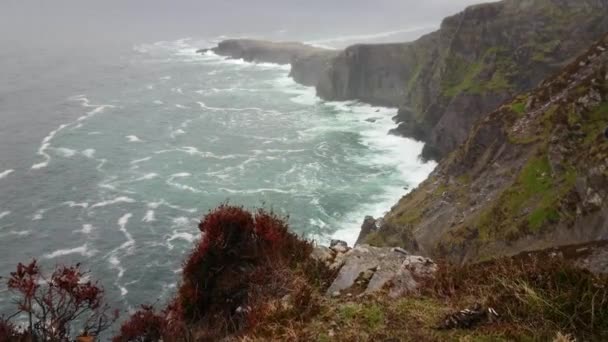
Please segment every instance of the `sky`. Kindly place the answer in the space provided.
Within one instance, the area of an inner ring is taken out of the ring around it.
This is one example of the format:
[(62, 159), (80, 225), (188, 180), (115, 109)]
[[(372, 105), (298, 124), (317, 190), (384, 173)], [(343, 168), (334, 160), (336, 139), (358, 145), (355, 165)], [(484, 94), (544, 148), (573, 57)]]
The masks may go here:
[(466, 6), (480, 1), (470, 0), (254, 0), (54, 0), (1, 0), (0, 5), (0, 42), (18, 44), (69, 45), (75, 42), (92, 44), (110, 42), (132, 42), (166, 40), (187, 37), (207, 37), (221, 35), (242, 35), (276, 31), (294, 35), (313, 31), (320, 36), (324, 34), (331, 35), (344, 32), (369, 33), (402, 29), (419, 25), (438, 24), (443, 17), (458, 12)]

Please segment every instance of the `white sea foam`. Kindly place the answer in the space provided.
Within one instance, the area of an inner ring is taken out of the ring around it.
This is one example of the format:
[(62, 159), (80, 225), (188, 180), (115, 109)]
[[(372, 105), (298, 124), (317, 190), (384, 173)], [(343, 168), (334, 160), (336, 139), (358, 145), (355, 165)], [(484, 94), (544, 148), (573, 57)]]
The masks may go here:
[(38, 221), (43, 219), (44, 215), (49, 209), (38, 209), (34, 214), (32, 218), (32, 221)]
[(214, 111), (238, 111), (236, 112), (245, 111), (265, 112), (272, 113), (278, 113), (277, 111), (271, 110), (266, 110), (261, 108), (255, 107), (240, 108), (234, 107), (213, 107), (206, 105), (204, 102), (200, 101), (195, 102), (201, 107), (201, 109), (209, 110)]
[(136, 182), (139, 181), (150, 180), (158, 177), (159, 175), (156, 173), (148, 173), (140, 177), (132, 181)]
[(56, 129), (52, 131), (43, 139), (41, 144), (37, 152), (37, 154), (43, 157), (45, 161), (32, 165), (31, 169), (38, 169), (42, 168), (47, 167), (52, 157), (46, 152), (50, 146), (50, 142), (56, 134), (68, 126), (68, 124), (62, 124)]
[(2, 219), (6, 217), (11, 214), (11, 211), (2, 211), (4, 212), (0, 212), (0, 219)]
[(180, 217), (174, 218), (172, 220), (172, 227), (187, 227), (190, 225), (190, 221), (192, 221), (187, 217), (183, 217), (184, 216)]
[(125, 269), (122, 267), (120, 259), (114, 254), (113, 254), (109, 257), (108, 261), (112, 267), (113, 268), (117, 270), (118, 272), (117, 278), (119, 279), (122, 278), (125, 272)]
[(94, 229), (94, 226), (90, 224), (83, 224), (81, 229), (80, 230), (76, 230), (73, 232), (81, 233), (87, 235), (91, 233)]
[(90, 209), (98, 208), (121, 203), (133, 203), (137, 202), (133, 199), (128, 197), (122, 196), (114, 199), (100, 202), (95, 204), (90, 207)]
[(7, 170), (6, 170), (0, 173), (0, 179), (2, 179), (6, 177), (15, 171), (13, 169), (9, 169)]
[(130, 162), (131, 165), (139, 164), (140, 163), (151, 160), (153, 158), (151, 157), (144, 157), (146, 158), (137, 159)]
[(91, 107), (95, 108), (84, 115), (80, 117), (75, 121), (65, 124), (60, 125), (59, 127), (49, 133), (42, 141), (37, 153), (39, 156), (43, 157), (43, 161), (32, 165), (31, 169), (39, 169), (47, 167), (51, 160), (51, 156), (47, 152), (47, 151), (51, 145), (51, 142), (58, 133), (67, 128), (72, 126), (79, 125), (83, 121), (103, 112), (108, 108), (112, 108), (115, 106), (109, 105), (92, 105), (84, 95), (79, 95), (69, 98), (71, 101), (77, 101), (81, 102), (83, 107)]
[(43, 258), (48, 259), (52, 259), (57, 258), (63, 256), (74, 254), (78, 254), (84, 257), (91, 257), (97, 254), (98, 251), (93, 249), (89, 250), (88, 244), (70, 249), (60, 249), (50, 253), (44, 255)]
[(186, 133), (182, 128), (171, 131), (170, 136), (173, 139), (175, 139), (177, 136), (182, 135)]
[(159, 105), (163, 105), (164, 103), (163, 101), (159, 100), (154, 100), (153, 103)]
[(126, 228), (127, 225), (132, 215), (131, 213), (128, 213), (120, 217), (118, 221), (119, 229), (124, 235), (127, 241), (126, 242), (122, 244), (120, 248), (128, 248), (130, 249), (135, 243), (135, 241), (132, 236)]
[(181, 190), (190, 192), (195, 193), (201, 193), (202, 191), (198, 189), (191, 186), (175, 182), (175, 179), (182, 178), (186, 178), (191, 176), (191, 174), (189, 173), (184, 172), (182, 173), (177, 173), (172, 175), (166, 180), (166, 184), (167, 184)]
[(53, 148), (57, 153), (63, 157), (68, 158), (73, 157), (77, 152), (76, 150), (63, 147), (58, 147), (60, 148)]
[(69, 208), (79, 207), (83, 209), (84, 209), (88, 208), (89, 204), (86, 202), (79, 203), (74, 201), (67, 201), (62, 204), (71, 207)]
[(151, 222), (156, 221), (155, 214), (154, 210), (148, 210), (143, 218), (142, 217), (142, 222)]
[(155, 202), (149, 202), (147, 203), (147, 207), (151, 209), (156, 209), (160, 207), (160, 206), (164, 206), (172, 209), (184, 212), (193, 213), (197, 211), (197, 209), (191, 208), (183, 208), (179, 206), (169, 203), (162, 199), (162, 200)]
[(82, 151), (81, 150), (82, 155), (83, 155), (88, 158), (93, 158), (96, 151), (95, 149), (86, 149)]
[(218, 188), (219, 191), (221, 191), (233, 194), (254, 194), (270, 192), (285, 194), (294, 194), (299, 193), (299, 190), (295, 189), (295, 188), (287, 190), (274, 188), (247, 189), (240, 190), (236, 189), (222, 188)]
[(201, 151), (197, 148), (192, 146), (184, 146), (179, 148), (166, 150), (161, 150), (153, 152), (156, 154), (162, 154), (166, 153), (179, 152), (184, 153), (195, 156), (199, 156), (203, 158), (210, 158), (223, 160), (226, 159), (233, 159), (246, 156), (244, 155), (231, 154), (227, 155), (217, 155), (211, 152), (205, 152)]
[[(380, 217), (406, 193), (402, 186), (408, 185), (412, 187), (423, 181), (434, 168), (436, 164), (432, 162), (422, 164), (418, 158), (424, 144), (411, 140), (386, 133), (395, 126), (391, 118), (396, 114), (396, 109), (377, 107), (351, 102), (332, 102), (326, 104), (344, 112), (340, 119), (356, 128), (362, 138), (361, 142), (373, 152), (355, 161), (359, 163), (386, 169), (393, 169), (397, 171), (396, 177), (401, 181), (396, 185), (385, 186), (383, 193), (372, 197), (369, 202), (356, 208), (351, 212), (345, 215), (343, 220), (339, 224), (339, 230), (332, 236), (353, 244), (357, 238), (364, 215), (371, 215), (375, 217)], [(377, 118), (373, 124), (365, 120), (372, 116)]]
[(195, 241), (197, 237), (193, 234), (185, 232), (178, 232), (174, 231), (167, 241), (170, 242), (179, 239), (179, 240), (183, 240), (191, 243), (191, 242)]
[(179, 109), (187, 109), (190, 108), (184, 105), (178, 104), (176, 104), (175, 107)]
[(129, 135), (125, 137), (130, 142), (142, 142), (142, 140), (138, 137), (134, 135)]

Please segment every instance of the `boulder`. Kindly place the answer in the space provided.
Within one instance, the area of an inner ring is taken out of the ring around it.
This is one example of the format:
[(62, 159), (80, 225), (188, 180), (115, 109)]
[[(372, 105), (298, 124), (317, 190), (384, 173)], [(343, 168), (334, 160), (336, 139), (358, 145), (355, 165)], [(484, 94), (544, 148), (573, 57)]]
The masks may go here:
[(348, 245), (345, 241), (339, 240), (331, 240), (330, 245), (330, 249), (337, 253), (346, 253), (349, 249)]
[(432, 277), (436, 269), (436, 264), (430, 259), (418, 256), (407, 255), (402, 249), (373, 247), (368, 245), (359, 245), (341, 255), (343, 264), (340, 269), (337, 276), (327, 291), (328, 296), (333, 296), (337, 293), (347, 293), (355, 287), (359, 287), (359, 293), (370, 294), (387, 288), (391, 296), (395, 297), (407, 294), (417, 289), (419, 285), (419, 279)]

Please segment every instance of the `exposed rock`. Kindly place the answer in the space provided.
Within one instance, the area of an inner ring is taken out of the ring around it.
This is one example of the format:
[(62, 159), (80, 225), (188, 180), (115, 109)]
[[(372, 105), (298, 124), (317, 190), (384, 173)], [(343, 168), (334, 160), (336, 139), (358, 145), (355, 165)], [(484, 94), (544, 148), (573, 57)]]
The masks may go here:
[(363, 223), (361, 227), (361, 230), (355, 244), (356, 245), (360, 244), (369, 234), (378, 230), (379, 229), (379, 225), (377, 224), (377, 220), (371, 216), (366, 216)]
[(314, 87), (318, 84), (320, 79), (326, 74), (332, 60), (338, 55), (340, 51), (334, 50), (320, 50), (303, 54), (298, 54), (291, 62), (291, 67), (290, 76), (298, 83), (308, 86)]
[(358, 286), (364, 286), (359, 291), (364, 294), (368, 294), (379, 291), (387, 287), (391, 296), (400, 296), (416, 290), (419, 285), (418, 279), (432, 276), (436, 270), (436, 265), (429, 259), (416, 256), (410, 256), (390, 248), (379, 248), (366, 245), (358, 245), (344, 255), (344, 263), (335, 279), (327, 291), (327, 295), (332, 295), (337, 292), (344, 293)]
[[(608, 34), (570, 64), (530, 92), (521, 94), (509, 102), (503, 104), (475, 124), (463, 144), (441, 161), (428, 179), (399, 201), (384, 218), (384, 223), (372, 241), (401, 246), (413, 253), (436, 258), (447, 258), (455, 262), (473, 262), (489, 258), (515, 255), (523, 252), (608, 239), (608, 141), (601, 136), (606, 121), (605, 108), (608, 97), (608, 87), (595, 85), (594, 80), (604, 80), (608, 63), (608, 52), (598, 53), (597, 46), (608, 46)], [(587, 61), (583, 67), (578, 66), (580, 61)]]
[[(593, 0), (563, 0), (511, 1), (510, 0), (471, 6), (464, 11), (444, 20), (439, 30), (410, 43), (388, 44), (362, 44), (349, 47), (333, 60), (326, 76), (321, 78), (317, 88), (318, 95), (327, 100), (359, 100), (373, 104), (400, 107), (397, 119), (401, 124), (394, 132), (427, 142), (422, 157), (426, 159), (440, 159), (464, 141), (474, 123), (513, 95), (533, 88), (544, 78), (557, 71), (608, 30), (608, 2)], [(595, 50), (602, 54), (603, 45)], [(581, 65), (588, 65), (588, 61), (581, 60)]]
[(217, 47), (210, 49), (201, 49), (196, 52), (203, 53), (211, 51), (219, 55), (235, 59), (241, 59), (251, 62), (262, 62), (282, 64), (291, 64), (291, 69), (290, 76), (298, 83), (308, 86), (316, 86), (319, 80), (329, 66), (332, 59), (338, 55), (340, 51), (320, 48), (296, 42), (273, 42), (260, 40), (244, 39), (231, 39), (220, 42)]
[(316, 260), (324, 263), (329, 266), (331, 265), (335, 257), (334, 254), (330, 248), (323, 246), (318, 246), (313, 249), (313, 250), (311, 254), (311, 257)]
[(282, 64), (290, 64), (294, 59), (303, 57), (318, 53), (326, 52), (327, 50), (311, 46), (296, 42), (273, 42), (260, 40), (246, 39), (229, 39), (219, 43), (217, 47), (209, 49), (219, 55), (236, 59), (241, 59), (251, 62), (262, 62)]

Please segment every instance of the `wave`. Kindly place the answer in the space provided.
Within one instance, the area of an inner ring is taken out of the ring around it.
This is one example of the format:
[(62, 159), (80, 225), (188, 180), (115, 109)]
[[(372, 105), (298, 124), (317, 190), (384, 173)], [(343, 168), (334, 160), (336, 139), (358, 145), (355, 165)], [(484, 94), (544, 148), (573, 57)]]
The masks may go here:
[(74, 254), (78, 254), (84, 257), (91, 257), (97, 254), (99, 252), (93, 249), (89, 250), (88, 244), (70, 249), (60, 249), (44, 255), (43, 258), (46, 259), (52, 259), (57, 258), (63, 256)]
[(159, 175), (156, 173), (148, 173), (140, 177), (133, 180), (133, 182), (136, 182), (146, 180), (150, 180), (158, 177)]
[(38, 221), (43, 219), (44, 215), (49, 209), (38, 209), (34, 214), (32, 218), (32, 221)]
[(11, 211), (4, 211), (0, 213), (0, 219), (4, 219), (2, 218), (9, 216), (11, 213)]
[(86, 157), (91, 159), (94, 158), (94, 155), (96, 151), (95, 149), (89, 148), (91, 149), (86, 149), (81, 151), (81, 154)]
[(114, 108), (114, 105), (91, 105), (89, 99), (84, 96), (86, 95), (77, 95), (69, 98), (69, 100), (81, 102), (82, 107), (92, 107), (94, 109), (70, 123), (62, 124), (52, 131), (45, 137), (43, 139), (40, 146), (37, 151), (37, 155), (43, 157), (43, 161), (32, 165), (31, 168), (35, 170), (47, 167), (51, 160), (51, 156), (47, 152), (47, 151), (51, 145), (51, 142), (58, 133), (67, 128), (78, 124), (83, 121), (103, 112), (108, 108)]
[(179, 206), (171, 204), (163, 199), (157, 202), (149, 202), (147, 203), (147, 207), (151, 209), (156, 209), (160, 207), (160, 206), (164, 206), (174, 210), (191, 213), (193, 213), (197, 211), (197, 209), (191, 208), (183, 208)]
[(229, 159), (233, 159), (246, 156), (244, 155), (231, 154), (227, 155), (217, 155), (211, 152), (205, 152), (198, 150), (198, 148), (191, 146), (184, 146), (179, 148), (166, 150), (160, 150), (153, 153), (160, 154), (176, 152), (186, 153), (186, 154), (199, 156), (203, 158), (210, 158), (222, 160)]
[(152, 159), (152, 157), (144, 157), (146, 158), (137, 159), (130, 162), (131, 165), (135, 165), (143, 162), (148, 161)]
[(13, 169), (9, 169), (7, 170), (6, 170), (0, 173), (0, 179), (2, 179), (6, 177), (15, 171)]
[(44, 158), (44, 162), (37, 163), (31, 166), (31, 169), (39, 169), (47, 167), (52, 157), (46, 152), (50, 146), (50, 142), (55, 136), (59, 132), (69, 126), (68, 124), (62, 124), (56, 129), (52, 131), (43, 139), (41, 145), (36, 153)]
[(125, 236), (126, 240), (119, 248), (120, 249), (127, 249), (130, 253), (132, 250), (132, 248), (135, 244), (135, 240), (126, 228), (127, 225), (130, 219), (133, 215), (131, 213), (127, 213), (120, 217), (118, 221), (119, 229), (123, 234)]
[(182, 173), (177, 173), (172, 175), (166, 180), (166, 184), (174, 187), (181, 190), (190, 192), (195, 193), (199, 193), (203, 192), (201, 190), (188, 185), (183, 184), (175, 182), (176, 177), (177, 178), (186, 178), (191, 176), (191, 174), (189, 173), (184, 172)]
[(63, 157), (68, 158), (70, 158), (77, 154), (77, 150), (76, 152), (75, 150), (63, 147), (58, 147), (60, 148), (53, 148), (53, 150)]
[(81, 229), (80, 230), (76, 230), (73, 232), (81, 233), (87, 235), (91, 233), (94, 229), (94, 226), (90, 224), (83, 224)]
[(68, 206), (71, 208), (79, 207), (83, 209), (84, 209), (88, 208), (89, 204), (90, 203), (84, 202), (80, 203), (73, 201), (67, 201), (62, 204)]
[(287, 190), (272, 188), (248, 189), (249, 190), (240, 190), (225, 188), (218, 188), (219, 191), (222, 191), (227, 192), (233, 194), (253, 194), (269, 192), (285, 194), (295, 194), (300, 192), (296, 189)]
[(142, 142), (142, 140), (138, 137), (134, 135), (129, 135), (125, 137), (130, 142), (134, 142), (132, 143), (138, 142)]
[(98, 208), (121, 203), (133, 203), (137, 202), (133, 199), (128, 197), (122, 196), (111, 200), (103, 201), (95, 204), (90, 207), (90, 209)]
[(142, 222), (151, 222), (156, 221), (155, 214), (154, 210), (148, 210), (143, 218), (142, 217)]

